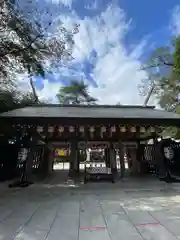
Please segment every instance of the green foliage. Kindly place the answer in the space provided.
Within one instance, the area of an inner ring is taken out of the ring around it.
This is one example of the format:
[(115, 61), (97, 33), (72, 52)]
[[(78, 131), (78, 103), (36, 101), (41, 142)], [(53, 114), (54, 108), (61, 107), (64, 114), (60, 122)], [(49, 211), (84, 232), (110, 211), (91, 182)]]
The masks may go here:
[[(180, 99), (178, 99), (180, 94), (180, 37), (176, 37), (172, 42), (170, 46), (159, 48), (155, 50), (147, 64), (142, 68), (148, 71), (150, 78), (151, 82), (146, 84), (150, 84), (154, 83), (154, 88), (152, 92), (157, 99), (159, 104), (161, 108), (166, 110), (175, 112), (180, 114)], [(169, 127), (162, 130), (163, 136), (171, 136), (175, 138), (180, 138), (180, 130), (174, 127)], [(157, 75), (157, 68), (158, 70), (158, 78)]]
[(4, 112), (18, 108), (19, 108), (35, 104), (37, 104), (34, 99), (34, 97), (32, 93), (25, 94), (23, 95), (22, 93), (14, 91), (7, 91), (9, 90), (2, 91), (1, 89), (0, 94), (0, 113)]
[(149, 83), (148, 81), (144, 84), (150, 85), (154, 84), (154, 88), (152, 92), (158, 100), (159, 104), (162, 108), (167, 110), (174, 111), (179, 104), (177, 100), (177, 98), (180, 92), (180, 85), (179, 87), (180, 79), (180, 37), (173, 39), (170, 46), (167, 46), (156, 49), (152, 54), (150, 59), (142, 68), (146, 70), (149, 74)]
[(60, 103), (63, 104), (95, 104), (97, 100), (89, 95), (88, 88), (88, 86), (82, 81), (79, 82), (79, 81), (72, 80), (70, 84), (68, 86), (64, 86), (59, 89), (59, 94), (58, 92), (57, 97)]
[(180, 83), (180, 38), (177, 38), (176, 42), (175, 43), (175, 50), (173, 55), (174, 63), (173, 69), (173, 73), (175, 76), (177, 83)]
[[(28, 73), (30, 77), (33, 75), (39, 75), (43, 77), (54, 66), (62, 60), (63, 56), (68, 56), (70, 59), (73, 42), (73, 33), (67, 31), (64, 27), (59, 24), (58, 35), (56, 31), (52, 32), (52, 27), (50, 32), (49, 29), (53, 25), (54, 21), (52, 13), (48, 10), (41, 13), (37, 14), (38, 9), (34, 8), (34, 1), (29, 0), (23, 10), (17, 3), (19, 1), (5, 0), (0, 0), (0, 32), (1, 36), (0, 41), (0, 84), (8, 88), (10, 83), (14, 82), (18, 74)], [(65, 47), (68, 35), (68, 40), (72, 43), (69, 48)], [(46, 19), (50, 19), (44, 24), (42, 19)], [(31, 17), (26, 17), (31, 12)], [(75, 26), (76, 32), (77, 34), (77, 26)], [(36, 19), (35, 15), (39, 17)]]

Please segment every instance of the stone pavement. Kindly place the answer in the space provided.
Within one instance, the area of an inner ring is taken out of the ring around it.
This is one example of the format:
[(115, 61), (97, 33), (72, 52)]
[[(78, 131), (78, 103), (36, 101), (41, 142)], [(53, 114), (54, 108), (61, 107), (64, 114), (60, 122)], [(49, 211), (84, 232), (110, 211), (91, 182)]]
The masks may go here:
[(149, 240), (171, 240), (180, 239), (180, 184), (168, 184), (155, 180), (151, 181), (139, 180), (129, 180), (122, 182), (117, 182), (116, 184), (108, 183), (89, 183), (85, 185), (64, 184), (59, 182), (57, 176), (49, 181), (33, 185), (25, 189), (9, 189), (3, 184), (0, 185), (0, 240), (56, 240), (60, 239), (65, 240), (117, 240), (121, 239), (126, 240), (140, 240), (144, 239)]

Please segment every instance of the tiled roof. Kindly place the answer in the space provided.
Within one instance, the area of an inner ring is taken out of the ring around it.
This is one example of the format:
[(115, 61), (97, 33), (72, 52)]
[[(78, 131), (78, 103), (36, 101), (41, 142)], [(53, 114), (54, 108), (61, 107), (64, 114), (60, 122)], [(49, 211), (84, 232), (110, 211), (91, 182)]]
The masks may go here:
[(53, 105), (40, 105), (27, 107), (10, 111), (0, 114), (0, 118), (4, 117), (13, 118), (17, 117), (20, 118), (40, 118), (38, 117), (44, 118), (48, 117), (49, 118), (107, 118), (136, 119), (169, 119), (180, 120), (180, 115), (174, 113), (156, 109), (151, 106), (146, 107), (140, 106), (120, 106), (114, 105), (110, 106), (104, 105), (92, 105), (88, 106), (82, 105), (83, 106), (67, 105), (57, 105), (51, 104)]

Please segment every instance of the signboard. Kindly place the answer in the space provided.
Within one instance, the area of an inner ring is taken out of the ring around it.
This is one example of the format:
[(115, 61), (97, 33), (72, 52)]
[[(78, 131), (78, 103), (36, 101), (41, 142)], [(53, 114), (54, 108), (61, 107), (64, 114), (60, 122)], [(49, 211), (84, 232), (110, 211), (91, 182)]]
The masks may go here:
[(55, 150), (55, 156), (58, 157), (63, 157), (67, 156), (69, 152), (68, 149), (61, 149), (63, 148), (59, 149), (58, 148), (56, 149)]

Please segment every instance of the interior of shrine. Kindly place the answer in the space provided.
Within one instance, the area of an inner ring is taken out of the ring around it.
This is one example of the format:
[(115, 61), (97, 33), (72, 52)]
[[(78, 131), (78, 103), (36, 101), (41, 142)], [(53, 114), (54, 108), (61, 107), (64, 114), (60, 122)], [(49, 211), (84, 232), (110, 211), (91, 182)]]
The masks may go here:
[(166, 181), (178, 181), (180, 178), (180, 148), (179, 144), (171, 139), (162, 139), (159, 134), (162, 126), (174, 126), (179, 127), (180, 121), (180, 115), (159, 110), (157, 110), (153, 107), (131, 106), (105, 106), (100, 105), (96, 106), (48, 105), (40, 105), (13, 110), (0, 115), (0, 139), (1, 143), (0, 180), (15, 179), (20, 179), (10, 186), (28, 186), (35, 175), (42, 179), (56, 171), (55, 165), (60, 166), (60, 171), (66, 171), (68, 178), (86, 182), (91, 180), (95, 181), (106, 180), (115, 182), (127, 177), (140, 177), (150, 175)]

